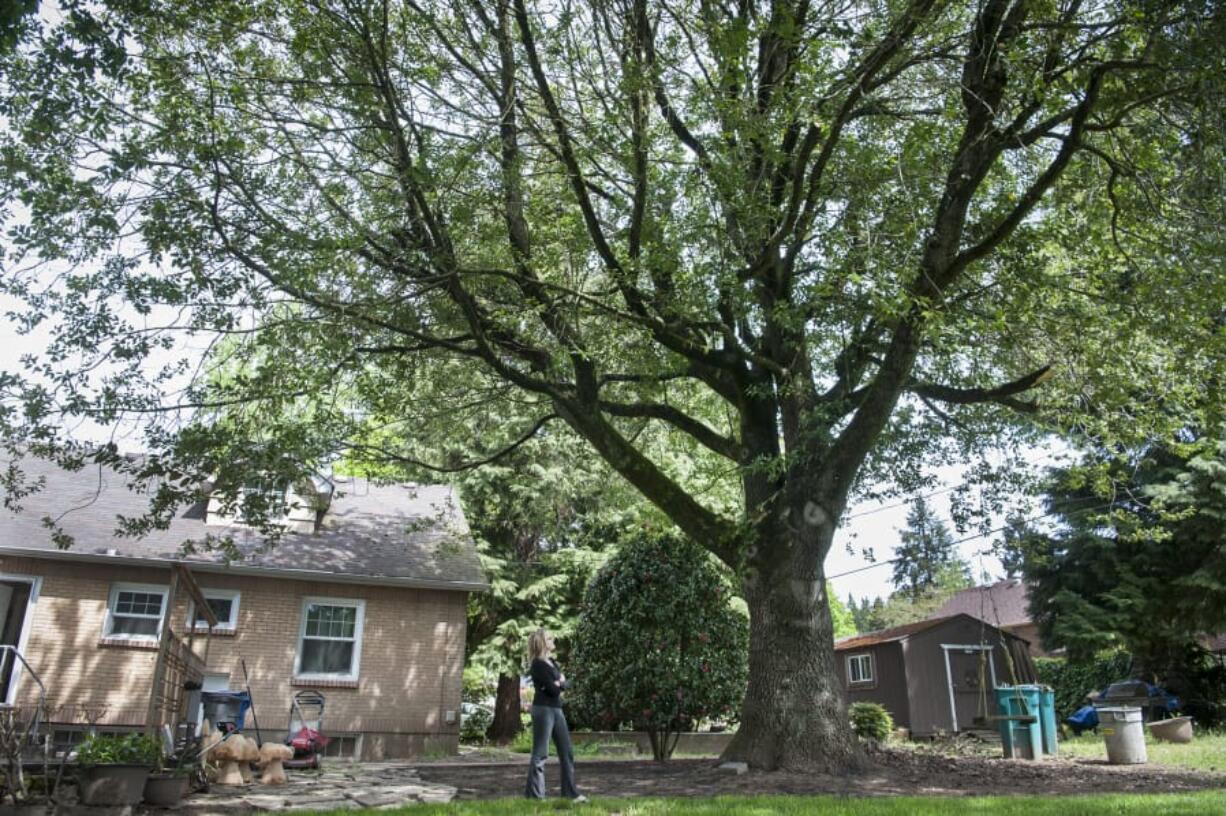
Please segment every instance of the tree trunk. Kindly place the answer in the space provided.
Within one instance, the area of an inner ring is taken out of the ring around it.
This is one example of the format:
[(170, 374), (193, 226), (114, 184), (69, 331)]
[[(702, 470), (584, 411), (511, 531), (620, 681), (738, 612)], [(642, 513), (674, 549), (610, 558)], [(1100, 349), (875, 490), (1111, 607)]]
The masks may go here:
[(520, 687), (520, 679), (517, 675), (499, 674), (493, 721), (488, 731), (488, 738), (496, 744), (503, 745), (512, 741), (522, 729)]
[(800, 524), (768, 520), (755, 534), (759, 545), (752, 549), (743, 587), (750, 614), (750, 650), (748, 687), (741, 710), (739, 729), (723, 755), (725, 761), (744, 761), (757, 770), (800, 769), (839, 773), (862, 768), (865, 761), (850, 726), (833, 650), (833, 628), (821, 561), (834, 534), (834, 523), (807, 510), (788, 514)]

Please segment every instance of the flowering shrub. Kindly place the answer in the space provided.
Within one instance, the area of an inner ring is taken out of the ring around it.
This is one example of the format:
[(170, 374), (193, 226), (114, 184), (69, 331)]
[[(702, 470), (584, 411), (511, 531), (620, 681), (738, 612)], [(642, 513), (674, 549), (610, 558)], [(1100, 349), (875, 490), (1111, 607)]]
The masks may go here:
[(703, 718), (733, 718), (744, 693), (747, 673), (748, 622), (730, 606), (731, 584), (720, 566), (699, 546), (675, 535), (644, 534), (624, 544), (588, 587), (571, 657), (572, 703), (585, 723), (611, 729), (626, 724), (649, 734), (657, 761), (669, 758), (679, 732), (691, 729)]

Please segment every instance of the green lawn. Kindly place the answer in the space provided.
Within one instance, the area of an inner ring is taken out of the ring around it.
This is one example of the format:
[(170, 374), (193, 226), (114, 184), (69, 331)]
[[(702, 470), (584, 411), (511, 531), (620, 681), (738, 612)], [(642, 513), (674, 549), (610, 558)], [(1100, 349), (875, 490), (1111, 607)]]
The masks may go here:
[[(1178, 744), (1159, 742), (1147, 737), (1147, 752), (1149, 761), (1153, 763), (1197, 770), (1226, 772), (1226, 732), (1207, 734), (1198, 732), (1192, 743)], [(1059, 744), (1060, 756), (1106, 760), (1106, 750), (1102, 736), (1088, 733), (1079, 737), (1063, 740)]]
[[(699, 816), (752, 816), (821, 814), (825, 816), (948, 816), (955, 811), (961, 816), (997, 816), (1004, 814), (1035, 816), (1181, 816), (1185, 814), (1226, 814), (1226, 794), (1219, 792), (1190, 794), (1102, 795), (1067, 797), (921, 797), (857, 799), (823, 796), (736, 797), (649, 799), (600, 799), (578, 807), (558, 798), (534, 803), (514, 798), (484, 802), (461, 802), (448, 805), (412, 806), (379, 814), (394, 813), (409, 816), (526, 816), (539, 813), (572, 812), (579, 814), (617, 814), (621, 816), (671, 816), (678, 813)], [(348, 816), (375, 811), (328, 811), (335, 816)]]

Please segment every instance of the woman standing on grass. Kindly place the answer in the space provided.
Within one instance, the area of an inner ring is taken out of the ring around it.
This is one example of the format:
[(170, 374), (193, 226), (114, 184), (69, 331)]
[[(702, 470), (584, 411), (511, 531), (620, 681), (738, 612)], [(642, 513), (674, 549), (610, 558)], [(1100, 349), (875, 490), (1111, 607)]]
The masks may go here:
[(562, 693), (567, 687), (567, 680), (551, 657), (554, 646), (553, 637), (544, 629), (538, 629), (529, 638), (530, 673), (535, 690), (531, 711), (533, 742), (525, 796), (535, 799), (545, 799), (545, 764), (548, 754), (548, 742), (552, 735), (561, 768), (561, 789), (564, 796), (579, 802), (588, 801), (577, 790), (574, 783), (574, 757), (568, 727), (562, 708)]

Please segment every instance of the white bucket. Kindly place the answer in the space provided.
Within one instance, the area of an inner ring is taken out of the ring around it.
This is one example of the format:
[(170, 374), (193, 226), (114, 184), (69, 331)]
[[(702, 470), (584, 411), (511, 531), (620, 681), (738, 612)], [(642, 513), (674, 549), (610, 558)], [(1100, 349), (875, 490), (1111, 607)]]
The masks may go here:
[(1119, 706), (1098, 708), (1099, 731), (1103, 735), (1110, 764), (1141, 764), (1147, 762), (1147, 753), (1144, 735), (1142, 709), (1138, 707)]

